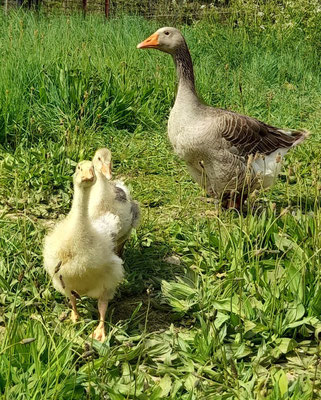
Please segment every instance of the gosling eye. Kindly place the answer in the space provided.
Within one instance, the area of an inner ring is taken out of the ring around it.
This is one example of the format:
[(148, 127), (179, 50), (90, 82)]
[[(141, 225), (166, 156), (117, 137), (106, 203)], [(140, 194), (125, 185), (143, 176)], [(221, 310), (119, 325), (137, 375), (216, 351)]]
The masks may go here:
[(101, 161), (101, 157), (98, 157), (98, 160)]

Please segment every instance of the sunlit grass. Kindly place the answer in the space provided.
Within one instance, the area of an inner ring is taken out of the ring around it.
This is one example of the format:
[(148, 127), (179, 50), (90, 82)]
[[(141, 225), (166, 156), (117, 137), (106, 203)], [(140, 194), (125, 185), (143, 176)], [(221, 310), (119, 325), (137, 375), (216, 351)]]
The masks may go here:
[[(289, 27), (263, 17), (255, 22), (247, 14), (219, 22), (215, 16), (182, 28), (193, 55), (198, 89), (204, 100), (214, 105), (245, 113), (281, 127), (309, 129), (312, 137), (289, 155), (275, 188), (251, 199), (244, 213), (216, 210), (213, 205), (199, 199), (205, 194), (191, 180), (183, 164), (173, 153), (166, 137), (166, 120), (174, 99), (175, 79), (174, 67), (168, 56), (157, 52), (136, 50), (136, 44), (159, 27), (157, 23), (131, 17), (106, 22), (100, 17), (48, 17), (18, 13), (0, 17), (0, 55), (0, 195), (0, 394), (5, 399), (158, 399), (167, 397), (173, 399), (310, 399), (320, 391), (319, 353), (319, 334), (321, 330), (320, 243), (320, 156), (321, 96), (320, 59), (313, 40), (316, 30), (295, 19)], [(68, 302), (52, 288), (42, 266), (42, 240), (51, 223), (68, 211), (72, 194), (71, 177), (76, 161), (92, 156), (95, 149), (105, 144), (113, 150), (115, 175), (125, 177), (143, 211), (142, 225), (132, 237), (125, 251), (126, 277), (108, 311), (108, 338), (104, 344), (91, 343), (89, 336), (95, 324), (95, 303), (88, 298), (80, 302), (81, 321), (75, 326), (64, 316)], [(36, 341), (21, 345), (20, 340), (32, 337)]]

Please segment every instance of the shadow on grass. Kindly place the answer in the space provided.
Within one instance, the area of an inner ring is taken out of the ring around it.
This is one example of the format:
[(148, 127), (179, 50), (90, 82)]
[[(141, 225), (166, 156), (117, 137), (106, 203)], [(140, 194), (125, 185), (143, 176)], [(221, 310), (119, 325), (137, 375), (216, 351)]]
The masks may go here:
[(283, 212), (284, 209), (288, 208), (293, 211), (300, 209), (303, 214), (313, 211), (321, 207), (321, 197), (317, 198), (312, 196), (304, 195), (298, 196), (292, 196), (288, 199), (282, 198), (278, 200), (277, 197), (274, 202), (273, 199), (265, 200), (259, 198), (255, 200), (256, 201), (251, 203), (247, 210), (243, 212), (244, 217), (250, 212), (255, 213), (259, 216), (264, 210), (271, 209), (272, 203), (274, 207), (272, 207), (277, 215)]
[(167, 328), (175, 319), (175, 314), (170, 311), (170, 308), (165, 305), (160, 304), (159, 294), (162, 280), (172, 280), (176, 274), (182, 274), (182, 266), (171, 264), (165, 261), (167, 256), (174, 254), (170, 247), (163, 243), (152, 242), (149, 246), (138, 246), (134, 247), (128, 246), (124, 253), (125, 269), (125, 283), (121, 286), (119, 296), (117, 300), (117, 306), (114, 310), (112, 319), (114, 324), (121, 320), (129, 320), (137, 308), (134, 325), (142, 329), (146, 326), (146, 330), (149, 332)]
[(148, 246), (143, 246), (143, 245), (132, 247), (128, 246), (124, 254), (125, 282), (121, 287), (121, 293), (124, 294), (131, 295), (144, 292), (148, 288), (159, 290), (162, 280), (167, 280), (171, 279), (178, 274), (182, 274), (182, 265), (174, 265), (166, 261), (166, 257), (173, 254), (173, 252), (169, 246), (163, 243), (153, 242)]
[(153, 331), (166, 328), (175, 320), (175, 316), (166, 305), (160, 304), (159, 294), (162, 280), (169, 280), (173, 279), (175, 275), (183, 273), (182, 266), (169, 263), (165, 261), (167, 256), (174, 254), (170, 247), (163, 243), (152, 242), (149, 246), (128, 246), (125, 251), (124, 255), (125, 267), (125, 282), (120, 288), (119, 294), (118, 298), (114, 301), (117, 305), (114, 309), (112, 320), (115, 323), (121, 320), (126, 320), (130, 319), (136, 309), (140, 308), (135, 318), (136, 324), (142, 328), (146, 325), (146, 331)]
[[(165, 261), (166, 257), (173, 254), (169, 246), (163, 243), (152, 242), (149, 246), (132, 246), (128, 244), (124, 254), (125, 278), (109, 307), (107, 319), (116, 324), (121, 321), (129, 323), (130, 330), (134, 330), (152, 332), (162, 330), (168, 328), (170, 324), (177, 320), (177, 314), (173, 313), (170, 307), (161, 303), (160, 293), (162, 280), (169, 280), (173, 279), (175, 275), (183, 275), (183, 270), (182, 265), (171, 264)], [(96, 301), (89, 299), (89, 314), (94, 318), (98, 317)]]
[(172, 312), (168, 306), (159, 304), (159, 299), (144, 293), (143, 294), (129, 297), (122, 297), (111, 304), (111, 320), (114, 325), (121, 321), (128, 322), (131, 330), (137, 330), (140, 332), (144, 331), (149, 332), (161, 331), (167, 329), (171, 324), (177, 320), (177, 316)]
[(314, 211), (319, 208), (321, 207), (321, 197), (316, 198), (316, 197), (304, 195), (303, 196), (301, 195), (302, 196), (291, 197), (290, 201), (292, 207), (296, 207), (300, 208), (303, 212), (307, 212)]

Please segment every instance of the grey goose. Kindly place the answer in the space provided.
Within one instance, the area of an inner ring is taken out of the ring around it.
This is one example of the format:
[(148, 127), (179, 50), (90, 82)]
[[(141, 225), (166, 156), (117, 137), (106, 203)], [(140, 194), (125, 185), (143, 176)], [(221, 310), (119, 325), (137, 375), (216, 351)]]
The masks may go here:
[(142, 49), (154, 48), (172, 55), (176, 68), (178, 80), (176, 99), (168, 120), (168, 133), (169, 139), (177, 155), (184, 160), (191, 175), (198, 184), (205, 188), (208, 194), (216, 199), (219, 199), (229, 207), (238, 207), (250, 192), (259, 187), (268, 187), (272, 185), (280, 171), (282, 158), (288, 150), (302, 142), (307, 136), (307, 132), (294, 130), (288, 131), (266, 124), (254, 118), (204, 104), (196, 93), (192, 60), (186, 41), (180, 31), (172, 27), (162, 27), (136, 47)]

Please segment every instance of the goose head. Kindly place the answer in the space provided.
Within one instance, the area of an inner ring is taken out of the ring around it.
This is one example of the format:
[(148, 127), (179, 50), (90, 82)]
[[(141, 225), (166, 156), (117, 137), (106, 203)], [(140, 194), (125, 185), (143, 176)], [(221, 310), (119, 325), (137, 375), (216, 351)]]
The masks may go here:
[(93, 163), (95, 170), (103, 174), (108, 180), (112, 180), (112, 158), (110, 150), (106, 148), (102, 148), (97, 150), (93, 158)]
[(95, 183), (96, 179), (93, 163), (90, 161), (85, 160), (78, 163), (75, 171), (73, 179), (74, 179), (74, 184), (78, 186), (83, 188), (90, 187)]
[(184, 37), (178, 29), (171, 27), (164, 27), (159, 29), (154, 33), (142, 42), (137, 45), (137, 49), (144, 49), (153, 48), (171, 54), (175, 54), (177, 50), (183, 46), (187, 46)]

